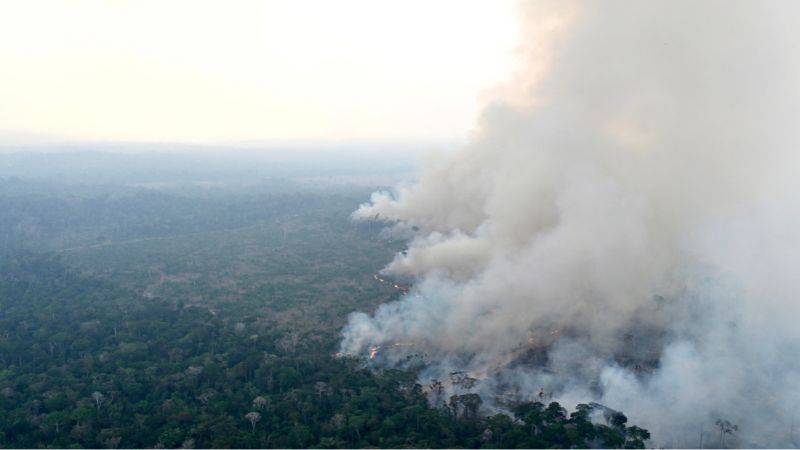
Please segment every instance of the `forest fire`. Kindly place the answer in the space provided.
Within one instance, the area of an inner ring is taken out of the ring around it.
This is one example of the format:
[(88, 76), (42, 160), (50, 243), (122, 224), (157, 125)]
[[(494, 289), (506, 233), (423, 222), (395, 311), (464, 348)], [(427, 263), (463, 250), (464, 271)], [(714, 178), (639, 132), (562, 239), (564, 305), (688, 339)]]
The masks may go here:
[(368, 356), (369, 354), (369, 359), (374, 360), (378, 355), (382, 348), (391, 349), (402, 347), (410, 347), (416, 345), (412, 342), (397, 342), (389, 345), (381, 346), (375, 345), (369, 348)]
[(378, 274), (374, 274), (373, 277), (375, 280), (382, 284), (387, 284), (391, 287), (397, 290), (401, 291), (401, 293), (406, 294), (410, 291), (410, 287), (394, 282), (388, 280), (379, 276)]

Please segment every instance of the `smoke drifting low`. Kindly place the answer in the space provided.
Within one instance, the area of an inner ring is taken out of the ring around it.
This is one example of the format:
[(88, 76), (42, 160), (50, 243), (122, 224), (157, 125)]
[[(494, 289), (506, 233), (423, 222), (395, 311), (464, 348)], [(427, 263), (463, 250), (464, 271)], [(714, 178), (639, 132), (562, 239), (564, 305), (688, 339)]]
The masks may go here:
[[(524, 66), (509, 84), (496, 89), (495, 100), (486, 107), (473, 141), (458, 153), (439, 157), (424, 167), (416, 183), (376, 194), (353, 215), (360, 220), (378, 217), (413, 235), (408, 248), (385, 269), (389, 275), (415, 279), (413, 292), (370, 315), (355, 313), (343, 333), (342, 353), (362, 355), (379, 346), (375, 361), (388, 366), (424, 362), (423, 381), (447, 380), (451, 372), (462, 371), (479, 380), (470, 390), (481, 393), (490, 408), (495, 398), (536, 399), (542, 389), (567, 405), (594, 400), (625, 412), (632, 421), (651, 430), (656, 445), (680, 446), (719, 445), (718, 419), (728, 420), (740, 428), (725, 443), (746, 446), (798, 446), (800, 437), (793, 424), (800, 397), (800, 188), (796, 173), (800, 165), (800, 3), (772, 1), (616, 1), (526, 3), (520, 7), (525, 27)], [(448, 393), (468, 389), (459, 383), (444, 383)]]

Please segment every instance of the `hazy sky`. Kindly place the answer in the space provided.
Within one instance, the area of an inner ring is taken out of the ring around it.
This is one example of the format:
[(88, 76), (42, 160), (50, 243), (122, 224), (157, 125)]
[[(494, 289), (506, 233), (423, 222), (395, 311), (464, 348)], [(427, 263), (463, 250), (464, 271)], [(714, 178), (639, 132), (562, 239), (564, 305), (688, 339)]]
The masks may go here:
[(68, 1), (3, 0), (0, 4), (0, 137), (47, 135), (75, 139), (213, 142), (249, 140), (463, 139), (472, 128), (482, 91), (505, 78), (511, 68), (518, 33), (513, 0), (413, 0), (395, 1), (383, 0), (148, 1), (144, 0)]

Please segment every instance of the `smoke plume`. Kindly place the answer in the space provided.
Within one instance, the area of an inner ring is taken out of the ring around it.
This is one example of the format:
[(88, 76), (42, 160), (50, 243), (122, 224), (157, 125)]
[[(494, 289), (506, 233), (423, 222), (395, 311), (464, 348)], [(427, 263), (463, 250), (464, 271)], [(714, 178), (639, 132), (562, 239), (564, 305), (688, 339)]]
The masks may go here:
[[(655, 446), (718, 446), (721, 440), (718, 418), (737, 425), (739, 430), (725, 436), (725, 446), (800, 446), (800, 430), (794, 431), (800, 388), (800, 184), (797, 180), (800, 128), (800, 3), (776, 1), (676, 1), (533, 2), (520, 5), (524, 39), (520, 49), (524, 63), (508, 84), (495, 88), (471, 142), (457, 153), (442, 155), (423, 166), (417, 182), (375, 195), (353, 215), (356, 219), (385, 220), (398, 232), (412, 234), (407, 252), (399, 253), (384, 271), (392, 277), (414, 279), (414, 289), (398, 301), (381, 306), (374, 314), (354, 313), (343, 333), (342, 353), (373, 356), (377, 364), (396, 366), (422, 364), (421, 382), (441, 381), (445, 395), (469, 390), (481, 394), (488, 408), (501, 408), (504, 401), (551, 397), (568, 405), (594, 400), (625, 412), (633, 422), (651, 430)], [(457, 377), (475, 378), (475, 383), (458, 383)]]

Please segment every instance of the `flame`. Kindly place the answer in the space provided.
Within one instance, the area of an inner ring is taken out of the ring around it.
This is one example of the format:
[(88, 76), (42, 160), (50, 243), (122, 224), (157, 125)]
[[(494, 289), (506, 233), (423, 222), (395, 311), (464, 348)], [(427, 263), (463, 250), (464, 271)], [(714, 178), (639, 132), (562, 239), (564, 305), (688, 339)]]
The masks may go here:
[(409, 291), (409, 287), (404, 286), (398, 283), (394, 283), (389, 281), (388, 280), (381, 277), (377, 274), (373, 274), (373, 278), (380, 283), (385, 284), (383, 283), (388, 283), (392, 287), (396, 289), (401, 291), (403, 294), (407, 294)]

